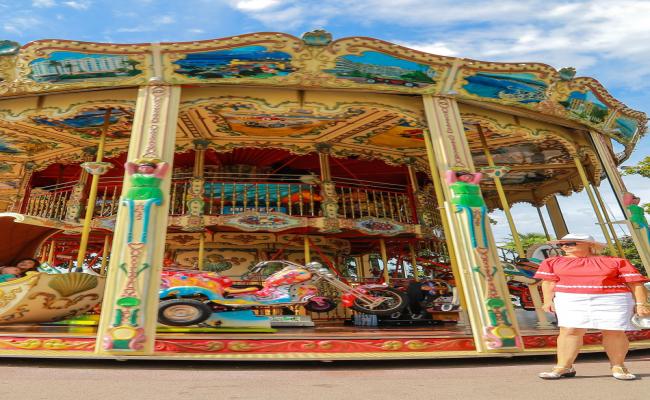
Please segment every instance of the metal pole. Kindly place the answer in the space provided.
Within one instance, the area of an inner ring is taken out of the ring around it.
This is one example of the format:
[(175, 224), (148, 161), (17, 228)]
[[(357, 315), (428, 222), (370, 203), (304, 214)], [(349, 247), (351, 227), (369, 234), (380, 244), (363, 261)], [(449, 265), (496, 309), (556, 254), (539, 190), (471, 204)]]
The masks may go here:
[(599, 225), (605, 238), (609, 248), (612, 255), (617, 256), (617, 251), (613, 244), (604, 220), (599, 210), (595, 199), (590, 187), (590, 183), (588, 179), (584, 168), (580, 160), (579, 156), (575, 155), (573, 158), (583, 185), (588, 196), (599, 223)]
[(619, 240), (615, 230), (614, 226), (611, 221), (604, 202), (598, 189), (596, 186), (591, 185), (602, 212), (607, 225), (611, 232), (614, 241), (620, 256), (623, 257), (624, 253), (622, 246)]
[(542, 225), (546, 238), (550, 241), (551, 239), (549, 232), (541, 211), (541, 209), (538, 205), (538, 207), (536, 207), (540, 221)]
[(382, 238), (379, 239), (380, 248), (380, 252), (383, 264), (383, 273), (384, 283), (388, 285), (390, 281), (390, 278), (388, 268), (388, 259), (386, 246), (385, 242), (386, 241)]
[[(94, 208), (97, 194), (100, 175), (93, 174), (91, 185), (86, 208), (84, 221), (77, 260), (77, 267), (82, 268), (86, 253), (91, 229), (91, 224), (94, 212)], [(96, 162), (101, 162), (103, 158), (104, 148), (106, 136), (110, 123), (111, 107), (106, 112), (98, 145), (96, 157)]]
[(110, 235), (106, 235), (104, 239), (104, 243), (101, 263), (100, 274), (103, 276), (107, 275), (106, 274), (106, 270), (108, 263), (108, 259), (110, 251), (110, 245), (112, 241), (112, 237)]
[(304, 243), (304, 254), (305, 262), (306, 264), (311, 262), (310, 245), (309, 239), (308, 236), (305, 235), (303, 239)]
[(197, 266), (199, 271), (203, 271), (204, 267), (205, 241), (205, 234), (201, 231), (199, 238), (199, 242), (198, 257)]
[[(508, 222), (515, 247), (518, 253), (520, 258), (525, 258), (526, 255), (514, 222), (506, 195), (499, 176), (494, 176), (493, 178), (500, 202)], [(494, 161), (489, 149), (485, 136), (480, 125), (477, 125), (478, 131), (485, 156), (490, 167), (495, 167)]]
[(411, 262), (414, 276), (414, 280), (417, 282), (419, 281), (419, 277), (417, 263), (417, 256), (415, 248), (413, 244), (410, 241), (408, 245), (411, 258)]

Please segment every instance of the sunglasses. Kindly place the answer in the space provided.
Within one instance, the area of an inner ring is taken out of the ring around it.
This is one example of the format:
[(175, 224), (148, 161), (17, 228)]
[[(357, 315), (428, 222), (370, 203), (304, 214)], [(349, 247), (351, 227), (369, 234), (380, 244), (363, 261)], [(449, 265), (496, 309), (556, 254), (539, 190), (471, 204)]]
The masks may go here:
[(563, 247), (574, 247), (578, 245), (578, 243), (576, 242), (563, 242), (558, 244), (560, 245), (558, 246)]

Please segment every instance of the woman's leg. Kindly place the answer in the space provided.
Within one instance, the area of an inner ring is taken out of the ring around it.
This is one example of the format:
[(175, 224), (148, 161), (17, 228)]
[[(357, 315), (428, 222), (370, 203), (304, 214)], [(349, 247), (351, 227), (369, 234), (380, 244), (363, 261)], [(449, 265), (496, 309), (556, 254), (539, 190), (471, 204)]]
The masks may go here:
[(624, 362), (629, 346), (629, 341), (624, 331), (618, 330), (602, 330), (603, 338), (603, 346), (612, 366), (623, 366)]
[(583, 343), (583, 337), (587, 330), (583, 328), (576, 328), (560, 327), (560, 333), (557, 340), (557, 366), (568, 368), (571, 368), (576, 358)]

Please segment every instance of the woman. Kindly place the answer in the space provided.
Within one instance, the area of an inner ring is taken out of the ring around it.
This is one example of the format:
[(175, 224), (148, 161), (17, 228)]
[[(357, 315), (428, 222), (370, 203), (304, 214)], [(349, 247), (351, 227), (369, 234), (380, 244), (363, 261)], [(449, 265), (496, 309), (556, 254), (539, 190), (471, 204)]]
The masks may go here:
[(31, 258), (24, 258), (17, 261), (15, 266), (21, 270), (21, 272), (20, 277), (25, 276), (27, 272), (33, 271), (34, 272), (38, 272), (38, 267), (40, 266), (40, 262), (38, 260)]
[(544, 302), (543, 309), (547, 312), (556, 312), (560, 331), (557, 341), (557, 365), (549, 372), (539, 373), (541, 379), (557, 379), (576, 376), (576, 372), (573, 365), (583, 341), (583, 337), (588, 329), (597, 329), (602, 331), (603, 338), (602, 342), (610, 362), (613, 376), (620, 380), (633, 380), (637, 377), (629, 372), (623, 364), (630, 344), (624, 331), (637, 329), (629, 322), (635, 311), (640, 316), (650, 316), (650, 305), (647, 298), (648, 292), (643, 283), (648, 281), (626, 259), (596, 255), (605, 245), (596, 242), (592, 236), (581, 234), (570, 234), (555, 242), (565, 252), (564, 256), (548, 258), (542, 262), (534, 278), (543, 280), (542, 287)]

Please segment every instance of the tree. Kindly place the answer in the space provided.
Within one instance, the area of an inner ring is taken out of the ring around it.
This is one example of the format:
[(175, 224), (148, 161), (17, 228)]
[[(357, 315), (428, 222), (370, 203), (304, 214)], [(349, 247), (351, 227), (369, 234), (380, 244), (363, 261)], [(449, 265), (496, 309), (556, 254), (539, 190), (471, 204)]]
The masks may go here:
[[(533, 245), (536, 244), (546, 243), (548, 240), (545, 234), (541, 233), (524, 233), (526, 234), (518, 233), (524, 251), (527, 251), (528, 248)], [(509, 241), (501, 247), (511, 250), (516, 250), (514, 241), (511, 236)], [(526, 256), (525, 255), (519, 255), (522, 257)]]
[[(642, 274), (647, 275), (646, 271), (640, 257), (637, 249), (631, 236), (624, 236), (619, 239), (624, 253), (623, 258), (625, 258), (637, 268)], [(612, 255), (608, 247), (603, 252), (604, 255)]]

